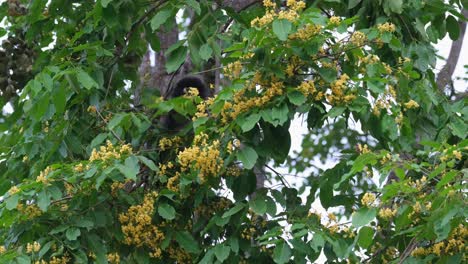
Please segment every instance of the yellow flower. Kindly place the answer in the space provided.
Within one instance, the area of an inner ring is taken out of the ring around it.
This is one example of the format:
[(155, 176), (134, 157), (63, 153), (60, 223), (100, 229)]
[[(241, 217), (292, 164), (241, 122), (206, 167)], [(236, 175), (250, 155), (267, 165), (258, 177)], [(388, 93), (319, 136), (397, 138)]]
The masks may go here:
[(377, 27), (378, 29), (381, 33), (388, 32), (394, 32), (396, 28), (394, 24), (386, 22), (387, 23), (381, 24), (380, 23)]
[(455, 150), (453, 151), (452, 152), (452, 153), (455, 157), (456, 159), (460, 160), (462, 159), (462, 155), (460, 151)]
[(383, 219), (387, 220), (395, 216), (397, 212), (397, 210), (393, 209), (393, 210), (389, 208), (383, 208), (379, 211), (378, 215)]
[(341, 18), (336, 16), (332, 16), (332, 18), (331, 16), (328, 22), (328, 24), (334, 26), (338, 26), (341, 22)]
[(371, 193), (365, 193), (361, 200), (361, 203), (366, 207), (371, 207), (373, 203), (374, 203), (376, 199), (375, 194)]
[(17, 186), (13, 186), (9, 189), (8, 193), (11, 195), (13, 195), (19, 192), (20, 191), (18, 187)]
[(413, 100), (411, 100), (406, 103), (404, 103), (404, 106), (406, 109), (419, 108), (419, 104), (415, 101)]
[(365, 42), (367, 38), (365, 34), (359, 31), (357, 31), (353, 33), (350, 39), (350, 42), (356, 46), (362, 46)]

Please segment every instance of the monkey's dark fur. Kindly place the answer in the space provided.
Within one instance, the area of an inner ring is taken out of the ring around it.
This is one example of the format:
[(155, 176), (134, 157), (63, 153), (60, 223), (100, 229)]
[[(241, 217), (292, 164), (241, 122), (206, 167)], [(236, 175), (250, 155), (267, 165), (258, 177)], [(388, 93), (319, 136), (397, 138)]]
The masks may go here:
[(199, 92), (199, 96), (204, 99), (206, 99), (211, 96), (211, 94), (210, 90), (202, 79), (201, 77), (195, 76), (185, 76), (179, 80), (173, 89), (171, 89), (169, 93), (170, 93), (167, 97), (167, 99), (169, 99), (177, 97), (182, 96), (186, 93), (188, 88), (193, 87), (193, 88), (197, 88)]
[[(165, 99), (170, 99), (182, 96), (187, 93), (188, 89), (193, 87), (197, 89), (201, 98), (206, 99), (211, 96), (211, 92), (201, 77), (195, 76), (185, 76), (178, 81), (174, 87), (168, 90), (168, 93), (165, 97)], [(170, 111), (167, 115), (161, 117), (160, 121), (164, 129), (172, 133), (181, 131), (185, 126), (188, 122), (188, 120), (183, 118), (174, 111)]]

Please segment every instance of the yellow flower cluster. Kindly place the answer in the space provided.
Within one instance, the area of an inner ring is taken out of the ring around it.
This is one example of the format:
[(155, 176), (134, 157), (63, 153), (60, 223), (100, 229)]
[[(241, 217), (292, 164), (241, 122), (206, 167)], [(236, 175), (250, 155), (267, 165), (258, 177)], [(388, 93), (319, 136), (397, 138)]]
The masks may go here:
[(262, 18), (257, 17), (251, 21), (251, 27), (262, 27), (269, 24), (276, 18), (281, 19), (285, 19), (293, 23), (298, 17), (298, 12), (304, 9), (306, 5), (304, 1), (292, 0), (287, 0), (287, 4), (288, 10), (281, 10), (277, 13), (275, 10), (277, 4), (269, 0), (264, 0), (263, 3), (267, 10), (266, 14)]
[(468, 248), (465, 244), (468, 238), (468, 229), (464, 225), (460, 224), (445, 241), (441, 241), (433, 244), (432, 246), (423, 248), (422, 247), (418, 247), (412, 251), (411, 255), (415, 257), (419, 257), (426, 256), (430, 254), (434, 254), (438, 256), (447, 255), (453, 255), (459, 252), (467, 252)]
[(12, 186), (9, 190), (8, 192), (10, 196), (15, 194), (19, 192), (21, 190), (16, 186)]
[(41, 244), (36, 241), (35, 241), (31, 244), (32, 243), (27, 243), (26, 248), (26, 253), (30, 253), (39, 252), (40, 248), (41, 250)]
[(303, 10), (306, 6), (306, 5), (304, 1), (292, 0), (287, 0), (287, 6), (292, 9), (296, 11), (298, 11)]
[(132, 180), (128, 179), (123, 182), (120, 182), (116, 181), (112, 183), (111, 188), (111, 195), (114, 197), (118, 196), (117, 195), (118, 190), (123, 189), (127, 186), (130, 186), (134, 184), (134, 182)]
[(335, 81), (330, 84), (331, 88), (331, 93), (326, 96), (329, 103), (333, 105), (334, 104), (349, 103), (355, 99), (357, 95), (351, 94), (346, 94), (347, 88), (346, 84), (350, 77), (346, 74), (342, 74), (339, 78), (339, 79)]
[(20, 203), (19, 203), (16, 208), (21, 214), (27, 217), (27, 219), (32, 219), (41, 215), (42, 215), (42, 212), (39, 207), (35, 204), (30, 204), (26, 206)]
[(73, 169), (74, 171), (79, 173), (85, 171), (85, 170), (89, 170), (90, 166), (88, 165), (85, 166), (83, 163), (80, 163), (76, 165)]
[(159, 147), (161, 151), (164, 151), (169, 149), (173, 147), (178, 147), (182, 142), (182, 138), (178, 136), (175, 136), (171, 138), (162, 138), (159, 142)]
[(217, 212), (223, 211), (228, 208), (232, 205), (232, 201), (227, 198), (223, 197), (219, 197), (221, 198), (217, 201), (210, 201), (209, 203), (201, 204), (196, 208), (195, 209), (195, 215), (199, 215), (210, 216)]
[(374, 203), (376, 201), (376, 197), (375, 194), (371, 193), (365, 193), (361, 200), (361, 203), (366, 207), (371, 207)]
[[(66, 256), (59, 257), (53, 256), (55, 257), (52, 257), (50, 261), (49, 260), (48, 264), (65, 264), (70, 263), (70, 257)], [(43, 264), (42, 262), (41, 264)]]
[(168, 179), (167, 184), (167, 188), (170, 190), (174, 192), (178, 192), (179, 190), (179, 183), (180, 173), (178, 172), (176, 172), (174, 176)]
[(380, 33), (389, 32), (394, 32), (396, 29), (395, 25), (391, 23), (387, 22), (383, 24), (379, 24), (377, 27), (380, 32)]
[(36, 181), (37, 182), (42, 182), (44, 184), (48, 184), (49, 182), (46, 178), (49, 173), (52, 172), (52, 168), (50, 166), (46, 166), (48, 167), (44, 169), (44, 170), (39, 173), (39, 176), (37, 176)]
[(378, 55), (370, 54), (372, 55), (368, 55), (365, 57), (361, 57), (359, 58), (359, 62), (366, 65), (369, 64), (374, 64), (380, 62), (380, 59)]
[(231, 165), (233, 166), (228, 167), (226, 173), (229, 176), (237, 177), (241, 175), (241, 171), (242, 172), (240, 167), (236, 165)]
[(183, 249), (179, 247), (177, 247), (170, 246), (167, 250), (168, 253), (170, 258), (175, 260), (176, 262), (174, 263), (192, 263), (192, 258), (190, 254)]
[(87, 112), (92, 113), (96, 113), (97, 111), (97, 110), (96, 106), (92, 105), (91, 105), (87, 108)]
[(195, 113), (195, 116), (191, 119), (194, 121), (198, 118), (202, 117), (206, 117), (208, 116), (207, 109), (210, 106), (214, 103), (214, 98), (209, 98), (207, 99), (202, 101), (198, 104), (197, 105), (197, 113)]
[(162, 175), (166, 175), (167, 171), (167, 169), (171, 169), (174, 168), (174, 164), (170, 161), (165, 164), (161, 164), (160, 162), (159, 167), (159, 173)]
[(120, 262), (120, 255), (116, 252), (112, 253), (107, 254), (107, 261), (112, 264), (119, 264)]
[(415, 109), (419, 108), (419, 104), (415, 101), (413, 100), (411, 100), (406, 103), (404, 103), (404, 107), (407, 109), (411, 109), (415, 108)]
[(158, 229), (158, 227), (152, 224), (152, 216), (154, 212), (154, 202), (158, 195), (156, 192), (152, 192), (145, 195), (144, 199), (141, 205), (135, 205), (130, 207), (127, 212), (119, 215), (119, 220), (122, 225), (122, 231), (124, 235), (124, 243), (128, 245), (133, 245), (137, 247), (147, 246), (151, 251), (150, 256), (156, 258), (161, 257), (161, 252), (160, 245), (164, 238), (164, 234)]
[(271, 23), (274, 19), (276, 14), (275, 13), (273, 10), (270, 10), (262, 17), (261, 18), (257, 17), (251, 21), (251, 26), (254, 27), (262, 27)]
[(350, 41), (353, 45), (358, 46), (363, 46), (367, 38), (365, 34), (359, 31), (355, 31), (351, 36)]
[(122, 154), (132, 154), (132, 147), (128, 144), (123, 145), (119, 147), (114, 147), (111, 141), (107, 140), (106, 145), (107, 146), (101, 146), (99, 150), (93, 149), (93, 150), (89, 159), (92, 162), (98, 160), (105, 161), (103, 162), (115, 159), (120, 159)]
[(256, 230), (254, 227), (249, 227), (251, 228), (246, 228), (242, 231), (241, 236), (243, 238), (247, 240), (249, 240), (253, 238), (255, 236)]
[(368, 147), (367, 144), (361, 145), (360, 143), (358, 144), (357, 145), (357, 149), (360, 154), (364, 154), (369, 153), (371, 152)]
[(221, 170), (223, 166), (223, 161), (220, 155), (220, 145), (219, 140), (215, 140), (210, 145), (207, 141), (208, 139), (208, 135), (202, 133), (195, 136), (194, 140), (194, 144), (191, 148), (186, 148), (178, 154), (178, 161), (181, 166), (182, 171), (185, 171), (191, 167), (191, 166), (199, 172), (199, 177), (201, 182), (205, 182), (209, 176), (217, 176)]
[(299, 29), (296, 33), (290, 35), (289, 38), (290, 39), (298, 39), (303, 41), (311, 39), (314, 36), (319, 35), (322, 29), (322, 26), (313, 24), (308, 24), (303, 28)]
[(270, 0), (264, 0), (263, 3), (263, 5), (267, 8), (271, 8), (269, 9), (276, 8), (276, 3)]
[(382, 108), (383, 109), (390, 109), (391, 105), (390, 106), (390, 101), (384, 98), (380, 98), (378, 99), (377, 99), (372, 109), (373, 114), (376, 116), (380, 116)]
[(289, 62), (286, 69), (286, 73), (288, 77), (290, 77), (294, 76), (296, 71), (301, 64), (301, 60), (296, 56), (292, 56), (292, 57)]
[(193, 87), (189, 87), (186, 93), (185, 95), (184, 93), (184, 97), (188, 98), (192, 98), (198, 96), (199, 96), (199, 90), (197, 88)]
[(7, 251), (6, 250), (5, 246), (0, 246), (0, 254), (3, 254)]
[(312, 95), (316, 93), (316, 90), (315, 85), (313, 80), (306, 80), (308, 81), (304, 81), (299, 85), (298, 89), (303, 95), (307, 97), (307, 96)]
[(456, 150), (452, 151), (452, 153), (456, 159), (461, 160), (462, 160), (462, 153), (459, 151)]
[(227, 78), (232, 79), (238, 78), (243, 68), (242, 63), (239, 61), (234, 61), (236, 62), (229, 63), (224, 70), (224, 74)]
[(389, 162), (390, 161), (392, 161), (392, 155), (389, 153), (388, 153), (384, 156), (383, 156), (380, 162), (383, 165)]
[(246, 99), (245, 93), (246, 89), (239, 90), (234, 96), (234, 105), (230, 102), (226, 102), (221, 113), (223, 118), (223, 122), (227, 123), (230, 119), (232, 120), (236, 119), (238, 115), (245, 112), (254, 107), (261, 107), (271, 101), (275, 97), (283, 94), (284, 90), (284, 83), (276, 81), (272, 81), (268, 87), (265, 86), (265, 88), (260, 97), (253, 97)]
[(379, 216), (380, 217), (385, 220), (389, 220), (390, 219), (396, 215), (397, 211), (396, 209), (385, 208), (381, 208), (383, 209), (380, 209), (378, 214)]
[(332, 18), (331, 16), (328, 22), (328, 25), (334, 26), (338, 26), (341, 22), (341, 18), (336, 16), (332, 16)]

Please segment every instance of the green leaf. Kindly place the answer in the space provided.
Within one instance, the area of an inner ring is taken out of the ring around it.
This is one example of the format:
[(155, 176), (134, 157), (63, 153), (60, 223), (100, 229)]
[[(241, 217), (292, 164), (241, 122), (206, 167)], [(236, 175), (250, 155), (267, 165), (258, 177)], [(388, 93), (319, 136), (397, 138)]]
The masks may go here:
[(390, 10), (394, 13), (401, 14), (403, 10), (403, 0), (387, 0), (388, 6), (389, 4)]
[(154, 16), (153, 17), (150, 22), (150, 26), (153, 31), (157, 30), (161, 25), (165, 23), (172, 14), (172, 10), (168, 9), (164, 9), (160, 11)]
[(222, 215), (222, 218), (226, 218), (231, 216), (237, 213), (243, 209), (244, 209), (245, 205), (244, 203), (239, 203), (237, 204), (229, 210)]
[(45, 243), (47, 244), (41, 245), (41, 248), (38, 254), (38, 258), (40, 259), (41, 258), (48, 252), (51, 247), (52, 243), (52, 241), (48, 241), (50, 242)]
[(64, 87), (57, 87), (54, 94), (53, 93), (52, 100), (56, 110), (57, 114), (62, 114), (65, 110), (66, 103), (67, 101), (66, 97), (67, 93), (67, 89)]
[(448, 32), (451, 39), (455, 41), (456, 40), (459, 38), (460, 32), (460, 27), (456, 19), (451, 15), (449, 15), (446, 19), (446, 28)]
[(243, 146), (239, 152), (237, 153), (237, 157), (243, 164), (246, 169), (252, 169), (254, 166), (258, 158), (258, 156), (255, 150), (252, 148), (248, 146)]
[(243, 132), (247, 132), (254, 128), (256, 124), (257, 124), (261, 117), (261, 115), (257, 113), (255, 113), (246, 117), (240, 118), (239, 117), (236, 121), (240, 126)]
[(80, 236), (81, 232), (79, 228), (73, 227), (69, 227), (71, 228), (68, 228), (65, 234), (67, 239), (71, 241), (75, 240)]
[(468, 125), (460, 118), (456, 117), (452, 117), (451, 119), (451, 123), (448, 125), (454, 135), (463, 139), (467, 137)]
[(179, 46), (170, 52), (168, 52), (167, 56), (166, 69), (168, 73), (171, 73), (177, 70), (181, 64), (185, 61), (187, 53), (187, 47), (183, 46)]
[(230, 248), (231, 247), (220, 244), (215, 246), (214, 251), (215, 254), (217, 259), (221, 262), (222, 262), (227, 259), (230, 253)]
[(377, 163), (377, 156), (373, 153), (366, 153), (359, 156), (358, 156), (354, 162), (350, 173), (353, 174), (357, 172), (362, 171), (366, 165), (373, 165)]
[(285, 19), (281, 19), (279, 20), (275, 20), (272, 25), (273, 27), (273, 31), (278, 38), (283, 41), (286, 41), (290, 32), (292, 28), (292, 26), (291, 22)]
[(186, 231), (180, 232), (182, 231), (178, 231), (177, 233), (176, 231), (176, 240), (182, 248), (184, 248), (187, 252), (197, 254), (200, 250), (198, 244), (191, 234)]
[(89, 90), (89, 89), (94, 88), (92, 87), (98, 88), (98, 83), (86, 72), (80, 69), (76, 75), (77, 78), (79, 83), (83, 85), (83, 87), (84, 87)]
[(106, 8), (108, 5), (112, 0), (101, 0), (101, 3), (102, 7)]
[(175, 209), (170, 205), (165, 203), (158, 205), (158, 211), (159, 215), (165, 219), (170, 220), (174, 219), (175, 217)]
[(49, 206), (51, 202), (51, 199), (47, 192), (44, 190), (42, 190), (38, 195), (38, 199), (37, 204), (40, 209), (45, 212)]
[(186, 4), (193, 8), (198, 15), (200, 15), (201, 11), (200, 4), (199, 5), (198, 1), (194, 0), (185, 0)]
[(307, 98), (300, 92), (298, 91), (293, 91), (287, 94), (288, 98), (291, 103), (298, 106), (303, 104), (305, 103)]
[(362, 0), (349, 0), (348, 5), (348, 9), (351, 9), (357, 6)]
[(362, 208), (352, 214), (352, 225), (355, 227), (359, 227), (367, 225), (369, 223), (376, 217), (377, 213), (377, 209), (373, 208)]
[(114, 128), (120, 124), (126, 115), (119, 113), (115, 115), (114, 115), (110, 121), (109, 122), (107, 126), (108, 126), (109, 130), (113, 130)]
[(129, 156), (125, 161), (125, 165), (123, 165), (119, 164), (118, 167), (119, 170), (127, 179), (136, 180), (136, 176), (138, 173), (140, 168), (138, 163), (138, 159), (134, 156)]
[(29, 111), (34, 120), (41, 120), (44, 116), (46, 114), (47, 110), (49, 107), (50, 100), (50, 96), (48, 93), (44, 93), (35, 103), (31, 111)]
[(318, 69), (318, 72), (320, 75), (325, 81), (330, 83), (331, 82), (335, 81), (337, 77), (337, 72), (336, 70), (332, 68), (327, 68), (323, 67)]
[(157, 168), (154, 162), (151, 160), (143, 156), (137, 156), (138, 159), (149, 168), (154, 171), (157, 171)]
[(16, 208), (18, 204), (19, 200), (19, 195), (17, 194), (13, 194), (15, 195), (10, 196), (5, 200), (6, 204), (6, 209), (8, 210), (12, 210)]
[(250, 207), (256, 214), (261, 215), (265, 214), (266, 210), (267, 210), (267, 206), (264, 195), (260, 194), (259, 194), (255, 196), (255, 198), (248, 202)]
[(363, 248), (366, 249), (371, 245), (372, 245), (374, 233), (374, 230), (370, 227), (365, 226), (360, 229), (358, 235), (358, 245)]
[(211, 58), (211, 56), (213, 51), (209, 45), (210, 44), (206, 43), (202, 45), (199, 51), (199, 54), (202, 59), (206, 61)]
[(275, 247), (273, 254), (273, 260), (277, 263), (281, 264), (286, 263), (290, 261), (291, 254), (291, 250), (288, 244), (287, 243), (282, 241), (282, 242)]

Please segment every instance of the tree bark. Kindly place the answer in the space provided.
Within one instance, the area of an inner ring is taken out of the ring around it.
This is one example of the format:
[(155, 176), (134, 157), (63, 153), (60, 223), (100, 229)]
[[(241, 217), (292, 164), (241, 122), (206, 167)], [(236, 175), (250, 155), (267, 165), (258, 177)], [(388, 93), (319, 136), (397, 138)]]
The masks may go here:
[(237, 12), (241, 11), (257, 2), (260, 2), (260, 0), (222, 0), (219, 4), (223, 7), (228, 7), (233, 9)]
[[(466, 31), (466, 21), (459, 20), (459, 24), (460, 30), (460, 35), (458, 39), (452, 42), (450, 52), (446, 63), (439, 73), (437, 77), (437, 81), (436, 82), (439, 89), (443, 94), (447, 85), (452, 81), (452, 76), (455, 70), (460, 55), (461, 49), (463, 45), (464, 36)], [(468, 9), (464, 9), (462, 12), (463, 17), (468, 17)]]

